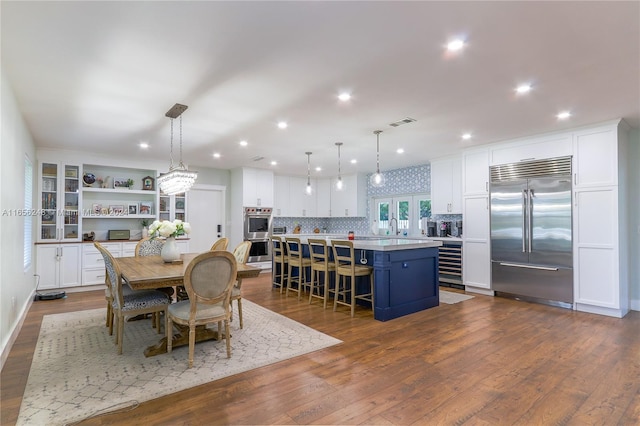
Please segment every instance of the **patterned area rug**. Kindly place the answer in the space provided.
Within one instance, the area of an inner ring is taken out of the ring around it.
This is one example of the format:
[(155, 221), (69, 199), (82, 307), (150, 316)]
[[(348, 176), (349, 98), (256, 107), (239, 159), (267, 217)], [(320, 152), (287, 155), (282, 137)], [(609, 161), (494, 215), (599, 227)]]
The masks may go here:
[(453, 304), (461, 302), (470, 299), (474, 297), (469, 295), (441, 290), (439, 292), (439, 302), (447, 304)]
[(172, 353), (146, 358), (143, 353), (145, 347), (155, 344), (162, 337), (152, 328), (149, 320), (125, 323), (123, 355), (117, 355), (117, 348), (105, 325), (106, 308), (45, 316), (42, 325), (20, 411), (17, 425), (62, 425), (81, 420), (98, 413), (149, 400), (232, 375), (301, 355), (337, 344), (341, 341), (243, 299), (244, 329), (240, 329), (236, 311), (232, 323), (232, 356), (227, 360), (225, 341), (209, 341), (196, 344), (193, 369), (188, 369), (188, 346), (174, 348)]

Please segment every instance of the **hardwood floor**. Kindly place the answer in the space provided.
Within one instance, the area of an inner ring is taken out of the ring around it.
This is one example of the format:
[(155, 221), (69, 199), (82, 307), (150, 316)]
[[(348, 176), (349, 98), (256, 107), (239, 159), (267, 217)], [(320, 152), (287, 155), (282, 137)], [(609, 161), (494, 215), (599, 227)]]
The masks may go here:
[[(342, 344), (269, 366), (257, 369), (144, 403), (133, 411), (89, 419), (82, 425), (145, 424), (171, 425), (234, 424), (291, 424), (454, 425), (465, 424), (522, 425), (540, 424), (585, 425), (589, 424), (636, 425), (640, 423), (640, 312), (631, 312), (624, 320), (505, 299), (476, 295), (473, 299), (454, 305), (444, 305), (384, 323), (373, 320), (370, 310), (357, 309), (355, 318), (350, 317), (346, 308), (323, 310), (318, 301), (311, 305), (292, 296), (286, 297), (270, 287), (270, 275), (262, 274), (259, 278), (243, 281), (244, 297), (265, 307), (342, 340)], [(34, 303), (1, 374), (1, 425), (10, 425), (16, 422), (43, 314), (104, 307), (104, 293), (99, 292), (69, 293), (68, 299)]]

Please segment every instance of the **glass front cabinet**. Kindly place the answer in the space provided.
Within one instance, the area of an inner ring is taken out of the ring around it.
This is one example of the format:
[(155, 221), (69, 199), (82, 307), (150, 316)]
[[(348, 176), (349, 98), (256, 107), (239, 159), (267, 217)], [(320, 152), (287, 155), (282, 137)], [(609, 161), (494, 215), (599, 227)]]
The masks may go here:
[(79, 210), (80, 200), (79, 184), (80, 166), (49, 162), (41, 162), (40, 167), (39, 196), (39, 224), (38, 241), (43, 242), (68, 241), (80, 241), (80, 214)]
[(185, 193), (178, 194), (169, 196), (161, 192), (159, 198), (159, 220), (161, 221), (165, 220), (172, 221), (177, 219), (183, 221), (187, 221), (186, 214), (186, 206), (187, 198)]

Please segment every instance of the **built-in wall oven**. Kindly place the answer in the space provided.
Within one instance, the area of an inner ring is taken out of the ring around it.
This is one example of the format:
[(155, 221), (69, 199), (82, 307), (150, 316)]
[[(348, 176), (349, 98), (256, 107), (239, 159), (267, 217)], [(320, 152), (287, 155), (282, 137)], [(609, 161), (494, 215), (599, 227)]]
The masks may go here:
[(269, 239), (271, 235), (271, 230), (272, 208), (258, 207), (244, 207), (244, 239), (252, 242), (248, 262), (256, 262), (271, 261), (271, 248)]

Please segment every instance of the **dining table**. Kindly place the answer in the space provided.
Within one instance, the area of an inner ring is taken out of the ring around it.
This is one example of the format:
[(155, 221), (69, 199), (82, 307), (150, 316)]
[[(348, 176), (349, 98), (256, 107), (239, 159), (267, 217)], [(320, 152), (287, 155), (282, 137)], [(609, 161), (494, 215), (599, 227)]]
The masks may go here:
[[(184, 285), (184, 277), (185, 271), (190, 262), (201, 253), (183, 253), (179, 261), (166, 263), (159, 255), (151, 256), (123, 257), (116, 258), (123, 280), (123, 286), (125, 282), (132, 290), (145, 290)], [(256, 277), (260, 274), (261, 269), (247, 264), (237, 263), (237, 280)], [(189, 331), (188, 327), (175, 325), (178, 333), (173, 335), (172, 342), (173, 348), (190, 344), (188, 337)], [(196, 331), (196, 342), (211, 340), (219, 340), (218, 332), (203, 326), (197, 326)], [(163, 337), (157, 344), (147, 347), (144, 352), (146, 357), (154, 356), (167, 352), (167, 338)]]

